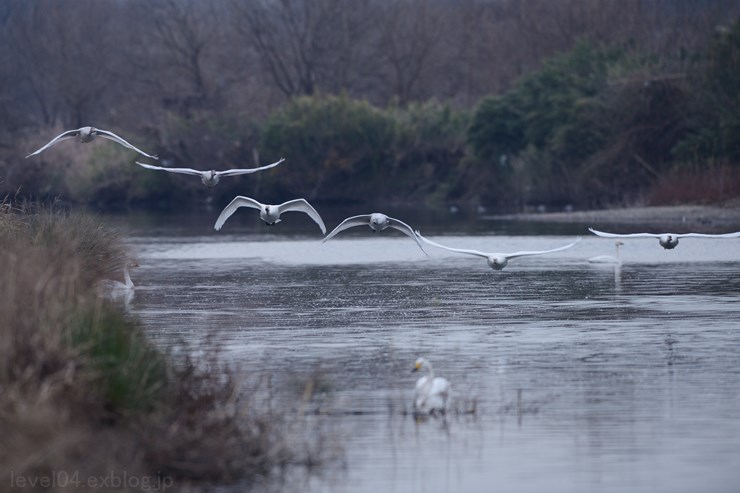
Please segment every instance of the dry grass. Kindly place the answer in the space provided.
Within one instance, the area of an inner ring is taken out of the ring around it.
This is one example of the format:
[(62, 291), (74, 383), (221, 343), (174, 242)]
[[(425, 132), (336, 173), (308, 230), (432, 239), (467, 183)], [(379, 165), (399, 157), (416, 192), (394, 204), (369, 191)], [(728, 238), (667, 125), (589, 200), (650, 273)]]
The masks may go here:
[[(0, 211), (0, 416), (0, 484), (8, 484), (14, 478), (40, 478), (61, 471), (81, 477), (148, 477), (150, 486), (158, 479), (192, 488), (204, 481), (222, 483), (264, 476), (283, 466), (296, 463), (312, 465), (322, 460), (321, 450), (297, 449), (288, 437), (290, 416), (245, 397), (229, 368), (219, 365), (212, 355), (205, 360), (174, 359), (151, 344), (140, 326), (120, 308), (96, 297), (94, 283), (119, 270), (127, 255), (119, 238), (91, 217), (29, 207), (15, 208), (5, 202)], [(24, 490), (56, 491), (38, 485)], [(140, 486), (122, 489), (129, 492), (147, 488)]]
[(678, 168), (659, 178), (648, 194), (647, 199), (648, 205), (670, 205), (691, 203), (696, 204), (716, 204), (740, 198), (740, 168), (729, 166), (716, 166), (706, 165), (711, 169)]

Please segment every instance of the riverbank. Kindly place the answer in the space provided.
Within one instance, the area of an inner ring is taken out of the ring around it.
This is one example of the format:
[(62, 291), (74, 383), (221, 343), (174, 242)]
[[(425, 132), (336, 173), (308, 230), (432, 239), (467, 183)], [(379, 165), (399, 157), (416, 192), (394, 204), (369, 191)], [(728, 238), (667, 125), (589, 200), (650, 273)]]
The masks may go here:
[(581, 223), (592, 225), (596, 227), (603, 225), (627, 225), (674, 229), (678, 232), (690, 230), (700, 232), (714, 233), (740, 230), (740, 201), (735, 201), (729, 204), (708, 206), (701, 205), (659, 206), (564, 212), (524, 213), (489, 216), (495, 220), (511, 220), (540, 222)]

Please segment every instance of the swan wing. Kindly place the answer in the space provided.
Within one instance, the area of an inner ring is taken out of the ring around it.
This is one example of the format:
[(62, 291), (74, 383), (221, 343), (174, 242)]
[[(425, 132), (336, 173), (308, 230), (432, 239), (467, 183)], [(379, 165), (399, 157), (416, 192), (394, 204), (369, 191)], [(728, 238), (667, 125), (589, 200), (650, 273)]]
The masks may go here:
[(686, 237), (690, 237), (713, 238), (735, 238), (740, 237), (740, 232), (732, 232), (734, 233), (716, 234), (689, 233), (674, 235), (679, 238)]
[(326, 234), (326, 228), (322, 219), (316, 210), (304, 199), (295, 199), (279, 205), (278, 210), (281, 215), (283, 212), (294, 211), (303, 212), (309, 215), (319, 226), (323, 234)]
[(76, 137), (79, 133), (81, 129), (75, 129), (66, 131), (59, 135), (54, 138), (45, 145), (39, 149), (27, 155), (26, 158), (39, 154), (48, 148), (54, 145), (59, 142), (70, 139)]
[(426, 256), (430, 255), (427, 253), (417, 235), (411, 227), (402, 221), (389, 217), (388, 218), (388, 226), (400, 231), (410, 237), (414, 239), (417, 244)]
[(370, 225), (370, 219), (371, 215), (360, 215), (347, 218), (343, 221), (322, 240), (325, 242), (340, 232), (355, 226), (366, 225)]
[(155, 155), (150, 155), (134, 146), (121, 137), (109, 131), (98, 129), (96, 129), (96, 134), (102, 137), (113, 141), (118, 143), (123, 146), (133, 150), (140, 154), (152, 159), (158, 160), (159, 158)]
[(601, 237), (612, 238), (642, 237), (646, 237), (659, 238), (661, 234), (645, 233), (618, 234), (599, 231), (589, 227), (589, 231), (596, 235)]
[(578, 237), (577, 240), (564, 246), (552, 249), (539, 251), (523, 251), (506, 254), (507, 259), (519, 257), (524, 256), (539, 255), (561, 251), (568, 249), (572, 247), (581, 241), (581, 237)]
[(448, 247), (435, 242), (426, 238), (422, 236), (418, 230), (415, 233), (420, 240), (430, 245), (443, 249), (454, 252), (472, 255), (479, 256), (487, 259), (489, 255), (483, 252), (475, 250), (463, 249)]
[(204, 172), (188, 168), (170, 168), (152, 165), (136, 161), (136, 164), (148, 169), (156, 170), (165, 171), (173, 173), (177, 173), (202, 176)]
[(251, 198), (243, 196), (237, 196), (223, 209), (216, 221), (214, 229), (219, 231), (227, 219), (240, 207), (248, 207), (260, 210), (262, 209), (263, 205), (257, 201)]
[(249, 174), (260, 171), (272, 168), (280, 164), (286, 160), (282, 157), (280, 160), (274, 163), (267, 165), (255, 168), (241, 169), (233, 169), (221, 171), (217, 172), (218, 175), (225, 176), (233, 176), (245, 174)]

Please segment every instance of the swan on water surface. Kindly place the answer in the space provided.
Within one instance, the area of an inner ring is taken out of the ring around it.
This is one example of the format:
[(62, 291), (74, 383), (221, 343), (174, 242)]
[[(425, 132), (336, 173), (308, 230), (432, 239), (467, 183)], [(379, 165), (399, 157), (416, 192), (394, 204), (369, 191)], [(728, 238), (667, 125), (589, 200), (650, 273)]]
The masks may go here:
[(225, 207), (218, 217), (214, 227), (215, 230), (220, 230), (228, 218), (240, 207), (248, 207), (256, 209), (260, 211), (260, 218), (269, 226), (273, 225), (281, 221), (280, 217), (282, 213), (293, 211), (306, 213), (310, 217), (318, 224), (323, 234), (326, 234), (326, 228), (322, 219), (316, 210), (304, 199), (296, 199), (277, 205), (262, 204), (254, 199), (244, 196), (237, 196)]
[(414, 391), (414, 395), (413, 410), (415, 414), (426, 414), (445, 413), (447, 409), (447, 405), (451, 391), (451, 386), (448, 380), (444, 378), (434, 376), (433, 368), (431, 364), (427, 359), (420, 357), (415, 362), (412, 372), (426, 371), (426, 375), (419, 378), (416, 383)]
[(639, 233), (619, 234), (604, 232), (589, 228), (590, 232), (598, 236), (608, 238), (657, 238), (661, 246), (665, 249), (674, 249), (678, 244), (680, 238), (688, 237), (707, 238), (736, 238), (740, 237), (740, 232), (720, 234), (686, 233), (681, 234), (667, 233)]
[(119, 136), (111, 132), (93, 127), (87, 126), (78, 129), (66, 131), (56, 137), (39, 149), (26, 156), (26, 158), (39, 154), (59, 142), (77, 137), (82, 143), (86, 143), (90, 142), (99, 136), (115, 142), (127, 148), (135, 151), (142, 155), (152, 159), (158, 159), (157, 155), (150, 155), (137, 148)]
[(352, 227), (366, 225), (370, 227), (375, 232), (382, 231), (389, 227), (393, 228), (400, 231), (415, 240), (420, 249), (428, 256), (428, 254), (419, 240), (411, 227), (402, 221), (390, 217), (381, 213), (373, 213), (371, 214), (354, 216), (347, 218), (342, 222), (324, 238), (323, 242), (326, 242), (340, 232)]
[(124, 278), (124, 282), (108, 279), (98, 281), (95, 286), (99, 296), (113, 300), (121, 300), (128, 304), (132, 299), (134, 294), (135, 286), (130, 277), (129, 267), (139, 267), (138, 262), (132, 261), (124, 264), (123, 270)]
[(250, 168), (232, 169), (220, 171), (210, 170), (206, 171), (202, 171), (189, 168), (170, 168), (152, 165), (136, 161), (137, 164), (147, 169), (183, 174), (200, 176), (202, 183), (208, 187), (213, 187), (219, 183), (221, 177), (234, 176), (253, 173), (275, 167), (286, 160), (282, 158), (275, 163), (255, 168)]
[(502, 270), (508, 263), (510, 259), (523, 256), (541, 255), (565, 250), (572, 247), (582, 240), (579, 236), (575, 241), (564, 246), (552, 249), (539, 251), (522, 251), (510, 253), (487, 253), (475, 250), (453, 248), (445, 246), (430, 240), (422, 236), (420, 232), (416, 230), (416, 235), (424, 242), (439, 248), (454, 252), (478, 256), (486, 259), (489, 266), (495, 270)]
[(618, 240), (615, 243), (615, 256), (605, 255), (596, 256), (588, 259), (587, 261), (590, 263), (603, 264), (620, 264), (622, 263), (619, 252), (620, 252), (620, 246), (624, 245), (624, 243)]

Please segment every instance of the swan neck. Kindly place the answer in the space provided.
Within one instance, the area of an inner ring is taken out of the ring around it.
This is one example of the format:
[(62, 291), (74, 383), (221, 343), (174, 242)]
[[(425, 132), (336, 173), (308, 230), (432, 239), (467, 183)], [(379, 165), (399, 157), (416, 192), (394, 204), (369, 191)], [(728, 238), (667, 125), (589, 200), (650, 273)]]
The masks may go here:
[(130, 277), (128, 264), (127, 266), (126, 264), (124, 267), (124, 280), (127, 287), (132, 287), (134, 286), (132, 281)]

